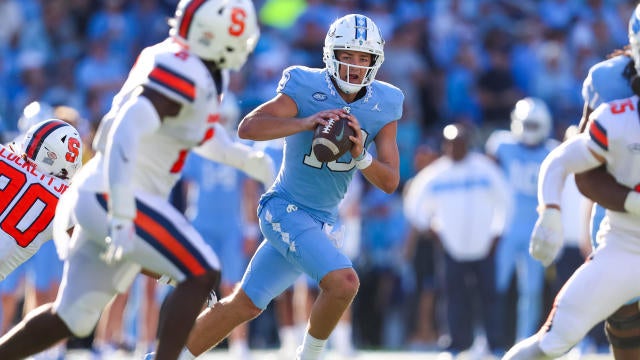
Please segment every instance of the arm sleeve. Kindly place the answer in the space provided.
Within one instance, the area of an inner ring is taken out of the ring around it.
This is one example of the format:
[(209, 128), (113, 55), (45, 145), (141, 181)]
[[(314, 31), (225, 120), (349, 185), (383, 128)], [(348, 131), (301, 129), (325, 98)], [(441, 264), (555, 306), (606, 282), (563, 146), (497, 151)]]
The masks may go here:
[(541, 165), (538, 188), (538, 200), (539, 204), (553, 204), (560, 205), (561, 201), (561, 193), (567, 176), (571, 173), (580, 173), (596, 167), (603, 163), (595, 157), (589, 148), (589, 136), (584, 134), (575, 137), (565, 142), (551, 152), (545, 159)]
[(107, 170), (107, 182), (109, 190), (109, 209), (112, 216), (129, 219), (134, 219), (136, 210), (132, 177), (136, 160), (141, 137), (156, 130), (162, 124), (158, 114), (152, 103), (145, 96), (137, 96), (124, 104), (120, 112), (116, 117), (107, 140), (105, 155)]
[(214, 137), (200, 146), (194, 148), (194, 152), (213, 161), (229, 165), (241, 170), (251, 177), (263, 183), (267, 188), (271, 186), (275, 178), (275, 167), (273, 161), (270, 156), (261, 151), (255, 150), (244, 144), (233, 141), (222, 125), (218, 123), (214, 124), (215, 133)]

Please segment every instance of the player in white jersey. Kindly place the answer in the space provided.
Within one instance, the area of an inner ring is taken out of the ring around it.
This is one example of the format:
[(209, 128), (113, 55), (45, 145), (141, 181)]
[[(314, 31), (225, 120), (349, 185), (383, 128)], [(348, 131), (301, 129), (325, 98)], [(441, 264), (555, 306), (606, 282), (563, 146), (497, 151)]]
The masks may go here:
[(15, 143), (8, 146), (0, 145), (0, 236), (0, 281), (17, 267), (35, 254), (45, 241), (52, 239), (53, 220), (58, 199), (68, 188), (70, 179), (81, 166), (82, 143), (78, 131), (72, 126), (60, 120), (53, 119), (35, 124), (26, 132), (21, 144)]
[[(95, 326), (102, 310), (117, 293), (125, 291), (140, 271), (164, 276), (177, 285), (163, 307), (158, 334), (157, 359), (176, 359), (203, 304), (221, 276), (218, 257), (183, 215), (168, 202), (169, 193), (179, 177), (187, 154), (192, 149), (205, 157), (232, 165), (267, 183), (272, 180), (273, 172), (269, 159), (245, 145), (229, 142), (222, 126), (217, 123), (219, 101), (224, 88), (228, 69), (239, 69), (253, 50), (259, 37), (255, 8), (249, 0), (183, 0), (178, 3), (167, 40), (142, 50), (121, 90), (114, 98), (111, 109), (102, 120), (94, 142), (96, 154), (87, 164), (60, 203), (60, 220), (54, 223), (54, 238), (61, 255), (65, 260), (65, 271), (56, 302), (40, 307), (0, 340), (0, 359), (20, 359), (37, 352), (73, 334), (79, 337), (88, 336)], [(63, 230), (68, 222), (77, 224), (70, 240)]]
[[(273, 298), (289, 287), (303, 272), (319, 283), (321, 292), (314, 305), (302, 346), (298, 350), (297, 358), (306, 360), (317, 359), (321, 356), (328, 337), (357, 293), (359, 280), (350, 260), (334, 244), (329, 230), (337, 219), (338, 207), (355, 172), (359, 170), (370, 183), (388, 193), (394, 192), (399, 184), (399, 156), (396, 140), (397, 120), (401, 118), (404, 96), (398, 88), (374, 78), (384, 59), (383, 42), (379, 29), (371, 19), (359, 14), (350, 14), (336, 20), (329, 28), (324, 45), (325, 69), (296, 66), (285, 69), (275, 97), (255, 109), (241, 121), (238, 131), (239, 137), (259, 141), (285, 137), (284, 159), (275, 183), (261, 198), (258, 213), (260, 227), (265, 239), (257, 250), (245, 272), (242, 282), (235, 292), (204, 312), (198, 319), (180, 359), (193, 359), (224, 339), (234, 327), (259, 315)], [(317, 126), (337, 117), (347, 117), (356, 135), (348, 137), (354, 143), (350, 151), (337, 160), (326, 163), (318, 161), (311, 150), (313, 131)], [(376, 159), (366, 149), (373, 142), (376, 146)]]
[[(584, 81), (582, 92), (585, 104), (582, 118), (580, 124), (580, 130), (584, 132), (590, 114), (602, 103), (631, 96), (635, 93), (640, 95), (640, 78), (638, 74), (640, 67), (640, 5), (637, 5), (629, 21), (628, 27), (629, 45), (623, 49), (614, 51), (607, 59), (593, 66)], [(592, 216), (592, 222), (596, 229), (604, 216), (604, 208), (615, 211), (626, 211), (627, 199), (632, 198), (637, 190), (632, 189), (617, 182), (607, 171), (606, 166), (601, 166), (583, 173), (575, 174), (576, 185), (585, 196), (597, 203)], [(605, 328), (615, 360), (634, 360), (640, 358), (640, 321), (635, 320), (640, 318), (640, 313), (637, 301), (630, 301), (613, 314), (607, 320)]]
[[(593, 326), (613, 314), (619, 307), (640, 294), (640, 269), (637, 265), (640, 260), (640, 194), (634, 192), (629, 195), (625, 212), (608, 210), (598, 233), (598, 246), (587, 262), (578, 269), (565, 285), (558, 295), (547, 322), (537, 334), (518, 343), (505, 355), (505, 359), (545, 359), (559, 357), (580, 341)], [(560, 200), (564, 182), (569, 173), (582, 172), (605, 164), (608, 172), (621, 184), (631, 188), (640, 183), (640, 117), (638, 111), (638, 95), (629, 98), (611, 101), (600, 106), (590, 116), (587, 133), (569, 140), (550, 153), (542, 164), (538, 192), (540, 215), (531, 237), (531, 255), (545, 264), (555, 259), (562, 246), (563, 232), (560, 216)], [(635, 319), (617, 324), (620, 328), (633, 327)], [(627, 344), (632, 345), (638, 339), (627, 337)]]

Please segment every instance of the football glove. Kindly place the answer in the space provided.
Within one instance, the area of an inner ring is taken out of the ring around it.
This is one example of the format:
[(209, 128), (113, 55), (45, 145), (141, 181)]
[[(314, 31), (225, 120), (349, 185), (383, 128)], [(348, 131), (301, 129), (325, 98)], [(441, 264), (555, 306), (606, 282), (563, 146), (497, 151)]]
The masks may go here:
[(560, 209), (550, 208), (545, 208), (539, 216), (532, 233), (529, 250), (531, 256), (542, 263), (546, 267), (552, 263), (560, 251), (563, 245), (563, 232), (561, 214)]
[(105, 239), (107, 248), (103, 256), (104, 261), (108, 264), (113, 264), (122, 260), (123, 258), (134, 250), (134, 237), (135, 227), (132, 219), (127, 219), (115, 217), (110, 219), (109, 234)]

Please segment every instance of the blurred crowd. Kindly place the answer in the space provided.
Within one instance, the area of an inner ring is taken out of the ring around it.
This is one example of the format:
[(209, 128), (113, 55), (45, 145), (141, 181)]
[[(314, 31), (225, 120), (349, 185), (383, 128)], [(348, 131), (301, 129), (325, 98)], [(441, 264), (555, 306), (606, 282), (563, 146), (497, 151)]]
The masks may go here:
[[(374, 19), (386, 39), (385, 61), (377, 78), (402, 88), (406, 97), (404, 115), (398, 125), (402, 183), (413, 177), (418, 170), (439, 156), (442, 131), (446, 124), (457, 123), (473, 128), (472, 149), (483, 151), (484, 142), (495, 129), (509, 129), (511, 111), (518, 100), (529, 95), (545, 101), (552, 115), (552, 137), (561, 140), (568, 125), (578, 124), (582, 110), (581, 86), (589, 68), (628, 43), (627, 21), (637, 2), (629, 0), (299, 0), (256, 0), (263, 31), (257, 49), (243, 69), (233, 74), (230, 89), (237, 98), (241, 116), (273, 95), (284, 68), (295, 63), (322, 68), (322, 45), (330, 22), (347, 13), (362, 13)], [(108, 109), (113, 96), (120, 87), (139, 50), (165, 38), (176, 0), (0, 0), (0, 133), (5, 143), (18, 133), (18, 120), (27, 105), (35, 100), (53, 106), (65, 105), (77, 109), (82, 119), (78, 127), (88, 135)], [(359, 242), (351, 245), (355, 265), (361, 277), (361, 289), (353, 308), (353, 329), (355, 346), (394, 348), (436, 348), (447, 332), (438, 294), (443, 285), (438, 276), (443, 256), (436, 241), (429, 241), (430, 234), (418, 234), (402, 215), (402, 190), (389, 196), (363, 182), (359, 191)], [(266, 346), (278, 343), (270, 319), (256, 320), (254, 346)]]

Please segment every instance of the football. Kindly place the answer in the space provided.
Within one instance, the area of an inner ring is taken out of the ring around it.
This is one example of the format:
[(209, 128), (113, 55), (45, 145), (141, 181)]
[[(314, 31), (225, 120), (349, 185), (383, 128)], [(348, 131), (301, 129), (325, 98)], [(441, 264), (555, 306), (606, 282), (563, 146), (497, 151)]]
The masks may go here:
[(320, 162), (330, 162), (338, 159), (352, 148), (353, 143), (348, 136), (354, 136), (355, 132), (348, 124), (348, 118), (339, 118), (338, 120), (330, 119), (326, 125), (319, 125), (315, 128), (312, 144), (312, 149), (315, 156)]

